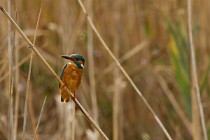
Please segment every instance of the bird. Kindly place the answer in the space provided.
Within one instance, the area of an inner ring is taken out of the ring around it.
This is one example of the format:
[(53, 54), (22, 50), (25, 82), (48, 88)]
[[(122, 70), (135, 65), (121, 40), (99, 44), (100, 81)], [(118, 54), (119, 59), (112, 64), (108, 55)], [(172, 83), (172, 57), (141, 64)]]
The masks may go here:
[(61, 55), (62, 58), (69, 60), (69, 62), (64, 65), (60, 76), (60, 80), (65, 84), (63, 85), (59, 84), (59, 86), (61, 97), (61, 102), (69, 102), (71, 95), (64, 89), (65, 85), (70, 91), (73, 95), (72, 99), (75, 98), (76, 98), (76, 91), (81, 83), (81, 79), (83, 74), (83, 71), (85, 63), (85, 59), (82, 55), (78, 54), (70, 54), (69, 56), (67, 55)]

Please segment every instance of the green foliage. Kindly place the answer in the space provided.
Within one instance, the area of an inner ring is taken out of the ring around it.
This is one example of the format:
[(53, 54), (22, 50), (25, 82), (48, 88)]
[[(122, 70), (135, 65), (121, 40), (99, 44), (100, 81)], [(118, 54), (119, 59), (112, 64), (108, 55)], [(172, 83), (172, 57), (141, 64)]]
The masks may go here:
[(208, 85), (209, 81), (208, 77), (210, 70), (210, 58), (209, 56), (208, 66), (206, 70), (203, 74), (201, 78), (200, 87), (200, 92), (201, 94), (206, 86), (208, 91), (209, 89)]
[(189, 54), (187, 38), (185, 31), (184, 33), (183, 25), (184, 25), (180, 19), (176, 27), (171, 21), (167, 21), (170, 34), (169, 47), (169, 52), (172, 66), (174, 70), (177, 81), (178, 86), (179, 85), (181, 92), (183, 96), (183, 100), (185, 107), (185, 109), (190, 117), (191, 115), (191, 107), (190, 88), (190, 82), (189, 84), (190, 79), (189, 62)]

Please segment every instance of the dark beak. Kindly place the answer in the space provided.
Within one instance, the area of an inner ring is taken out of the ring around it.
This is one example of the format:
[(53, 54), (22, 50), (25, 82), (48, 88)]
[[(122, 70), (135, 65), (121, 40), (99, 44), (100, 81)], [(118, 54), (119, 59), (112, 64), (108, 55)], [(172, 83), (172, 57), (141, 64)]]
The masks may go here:
[(61, 57), (65, 59), (72, 60), (73, 62), (74, 58), (66, 55), (61, 55)]

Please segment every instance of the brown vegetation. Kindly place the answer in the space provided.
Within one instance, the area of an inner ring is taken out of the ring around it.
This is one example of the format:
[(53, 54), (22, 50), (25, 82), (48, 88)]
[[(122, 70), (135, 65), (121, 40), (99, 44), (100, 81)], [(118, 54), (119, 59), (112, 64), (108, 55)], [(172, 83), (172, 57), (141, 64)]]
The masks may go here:
[[(31, 0), (21, 1), (16, 0), (11, 2), (11, 9), (7, 6), (9, 1), (4, 1), (0, 3), (7, 11), (11, 11), (11, 16), (16, 22), (57, 74), (59, 75), (65, 62), (59, 56), (63, 54), (79, 53), (85, 56), (86, 64), (81, 86), (77, 92), (77, 99), (97, 123), (103, 131), (110, 139), (118, 140), (139, 139), (148, 140), (158, 139), (156, 140), (168, 139), (162, 130), (166, 130), (173, 139), (182, 140), (194, 139), (204, 137), (199, 112), (194, 111), (197, 100), (191, 99), (191, 85), (193, 85), (192, 75), (196, 76), (192, 71), (191, 62), (190, 45), (188, 31), (192, 29), (192, 37), (194, 45), (198, 83), (204, 115), (206, 130), (209, 131), (209, 108), (210, 75), (209, 71), (210, 67), (209, 32), (208, 24), (210, 19), (210, 2), (199, 1), (195, 4), (192, 0), (192, 28), (188, 28), (187, 1), (158, 1), (138, 0), (128, 1), (124, 0), (106, 1), (87, 0), (83, 2), (96, 29), (139, 90), (139, 95), (133, 87), (107, 52), (103, 44), (94, 31), (77, 0), (73, 1), (64, 0), (58, 1), (39, 0), (35, 1)], [(9, 26), (7, 18), (0, 11), (0, 120), (0, 140), (11, 139), (33, 139), (36, 132), (36, 139), (44, 140), (71, 139), (91, 140), (103, 138), (95, 130), (77, 107), (75, 112), (73, 102), (68, 104), (61, 103), (58, 88), (58, 81), (40, 60), (38, 56), (30, 51), (27, 43), (18, 32), (14, 32), (14, 26)], [(157, 119), (145, 103), (145, 99), (159, 119)], [(194, 118), (198, 113), (196, 125)], [(162, 123), (164, 129), (159, 129)], [(76, 118), (72, 117), (75, 113)]]

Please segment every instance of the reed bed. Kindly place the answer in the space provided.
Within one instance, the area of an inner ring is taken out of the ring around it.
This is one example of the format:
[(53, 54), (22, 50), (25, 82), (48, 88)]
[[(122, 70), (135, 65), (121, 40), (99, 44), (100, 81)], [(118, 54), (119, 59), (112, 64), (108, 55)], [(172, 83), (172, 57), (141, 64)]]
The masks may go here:
[[(49, 1), (45, 0), (9, 1), (0, 1), (1, 6), (8, 12), (23, 32), (35, 47), (35, 54), (22, 36), (18, 33), (16, 29), (8, 20), (2, 12), (0, 12), (0, 115), (0, 140), (13, 139), (33, 139), (40, 140), (45, 139), (98, 140), (103, 138), (116, 140), (139, 139), (146, 140), (161, 139), (188, 140), (192, 139), (197, 140), (210, 138), (209, 133), (209, 113), (210, 69), (209, 29), (210, 17), (210, 2), (178, 1), (148, 1), (144, 0), (138, 1), (115, 0), (99, 1), (94, 0), (86, 1), (75, 0)], [(60, 58), (60, 54), (81, 53), (87, 60), (81, 86), (77, 92), (77, 103), (84, 108), (89, 116), (94, 122), (89, 122), (79, 107), (73, 103), (64, 104), (59, 101), (58, 77), (65, 62)], [(39, 57), (43, 57), (46, 63), (42, 63)], [(47, 63), (54, 72), (48, 70)], [(98, 130), (91, 126), (98, 125)]]

